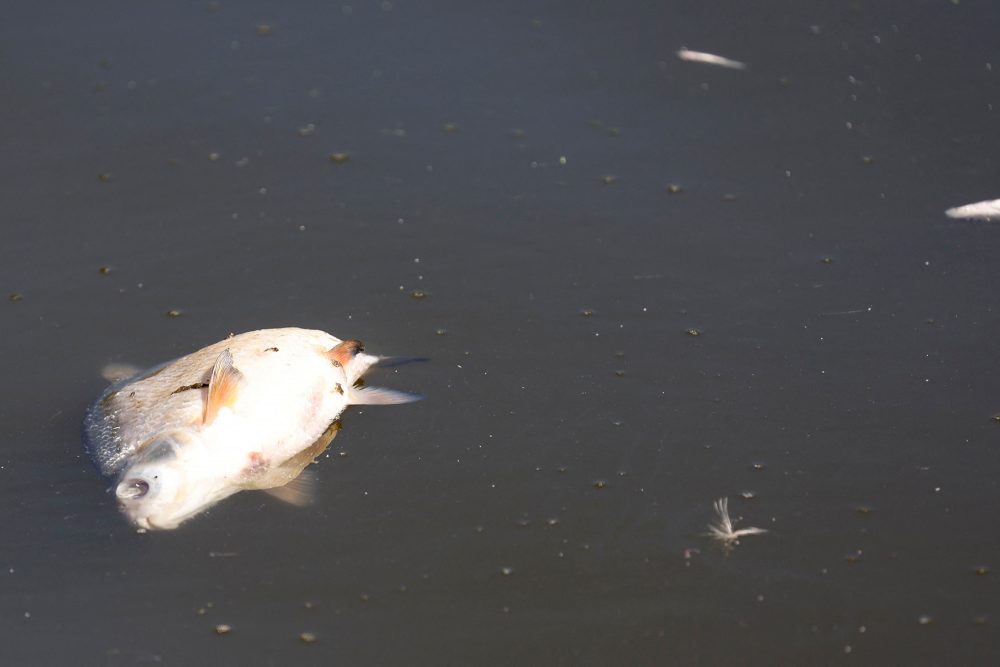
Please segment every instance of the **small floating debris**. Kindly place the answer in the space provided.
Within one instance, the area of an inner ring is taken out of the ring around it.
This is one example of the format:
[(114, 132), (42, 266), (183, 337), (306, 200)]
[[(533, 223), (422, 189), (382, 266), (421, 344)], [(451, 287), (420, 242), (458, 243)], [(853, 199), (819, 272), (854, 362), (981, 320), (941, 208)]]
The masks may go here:
[(944, 213), (949, 217), (955, 219), (978, 219), (990, 221), (995, 218), (1000, 218), (1000, 199), (992, 200), (982, 201), (948, 209)]
[(274, 28), (269, 24), (263, 23), (256, 26), (256, 33), (261, 36), (264, 36), (272, 34)]
[(690, 328), (685, 331), (686, 335), (693, 337), (697, 337), (702, 335), (702, 333), (699, 329), (695, 328)]
[(748, 68), (745, 63), (710, 53), (690, 50), (686, 48), (681, 48), (676, 53), (679, 59), (689, 62), (695, 62), (723, 67), (725, 68), (742, 70)]
[(824, 257), (820, 259), (820, 263), (827, 264), (832, 264), (835, 260), (831, 257)]
[(867, 155), (861, 157), (861, 159), (862, 163), (866, 165), (870, 165), (874, 163), (874, 157)]
[(302, 632), (299, 636), (300, 641), (304, 643), (309, 644), (313, 643), (317, 641), (317, 637), (314, 633), (310, 632)]
[(112, 270), (110, 266), (102, 266), (98, 268), (98, 273), (102, 275), (106, 275), (110, 274)]
[(437, 328), (439, 329), (435, 329), (435, 335), (442, 336), (447, 335), (448, 332), (447, 329), (441, 328)]
[(232, 627), (227, 624), (217, 624), (214, 628), (214, 632), (218, 635), (224, 635), (228, 634), (232, 631)]
[(714, 501), (713, 506), (717, 516), (717, 522), (708, 524), (708, 532), (702, 535), (715, 539), (723, 545), (730, 548), (739, 544), (739, 538), (744, 536), (767, 533), (766, 529), (751, 527), (735, 530), (728, 509), (728, 497), (724, 497)]
[(990, 566), (976, 566), (973, 571), (978, 576), (986, 576), (990, 574), (991, 570)]
[(611, 185), (617, 182), (617, 178), (615, 175), (607, 174), (600, 178), (601, 182), (606, 185)]
[(593, 482), (593, 487), (596, 489), (603, 489), (607, 488), (608, 484), (606, 480), (597, 480)]
[(425, 291), (419, 290), (413, 290), (410, 294), (411, 298), (418, 300), (424, 299), (429, 295)]
[(302, 126), (297, 129), (298, 136), (303, 137), (310, 136), (316, 132), (316, 127), (314, 123), (309, 123)]
[(165, 316), (172, 318), (176, 318), (182, 315), (183, 311), (179, 309), (173, 309), (166, 311)]
[(858, 505), (855, 510), (857, 514), (865, 516), (871, 515), (874, 510), (872, 506), (868, 505)]
[[(1000, 414), (996, 414), (998, 415), (994, 415), (991, 419), (994, 423), (996, 423), (1000, 424)], [(20, 300), (20, 295), (14, 294), (11, 295), (11, 300)]]
[(350, 158), (350, 154), (346, 152), (334, 152), (329, 155), (329, 161), (332, 163), (339, 164), (347, 162)]
[(112, 181), (112, 174), (109, 172), (99, 173), (97, 178), (100, 182), (105, 183)]
[[(24, 297), (20, 294), (15, 292), (9, 294), (9, 301), (13, 302), (17, 302), (21, 301)], [(1000, 422), (1000, 419), (996, 420)]]
[(678, 184), (672, 183), (667, 185), (666, 189), (668, 193), (673, 194), (678, 194), (683, 192), (683, 187)]
[(510, 576), (514, 571), (512, 567), (508, 566), (505, 566), (500, 568), (500, 573), (504, 576)]
[(581, 309), (579, 314), (584, 317), (590, 317), (594, 315), (595, 315), (595, 311), (593, 309), (589, 308), (585, 308)]
[(454, 133), (458, 131), (458, 126), (454, 123), (445, 123), (442, 127), (442, 131), (446, 133)]

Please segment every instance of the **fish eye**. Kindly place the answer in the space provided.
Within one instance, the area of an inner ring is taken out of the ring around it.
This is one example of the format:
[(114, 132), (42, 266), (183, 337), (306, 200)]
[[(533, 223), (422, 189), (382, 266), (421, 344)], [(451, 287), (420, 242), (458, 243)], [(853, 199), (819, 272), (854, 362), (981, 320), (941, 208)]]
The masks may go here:
[(174, 445), (169, 440), (159, 440), (146, 447), (142, 453), (142, 459), (147, 463), (156, 461), (160, 461), (172, 458), (176, 456), (176, 451)]
[(130, 478), (119, 484), (116, 490), (116, 495), (122, 499), (136, 499), (145, 496), (148, 492), (150, 487), (148, 482), (139, 478)]

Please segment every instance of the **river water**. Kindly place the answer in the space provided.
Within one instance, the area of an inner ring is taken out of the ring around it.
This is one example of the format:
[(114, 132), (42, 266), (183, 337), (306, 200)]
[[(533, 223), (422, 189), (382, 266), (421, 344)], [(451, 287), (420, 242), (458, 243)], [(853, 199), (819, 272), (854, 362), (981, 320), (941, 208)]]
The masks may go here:
[[(0, 333), (3, 351), (0, 411), (0, 652), (6, 665), (181, 665), (634, 665), (997, 664), (999, 537), (994, 525), (1000, 467), (999, 222), (949, 220), (945, 208), (1000, 196), (997, 123), (1000, 7), (976, 2), (533, 2), (392, 2), (50, 3), (9, 7), (0, 28), (0, 200)], [(371, 382), (425, 394), (421, 404), (353, 409), (320, 466), (317, 504), (297, 510), (255, 493), (241, 493), (172, 532), (139, 534), (125, 522), (81, 446), (80, 423), (107, 363), (158, 364), (242, 330), (299, 325), (363, 340), (374, 353), (427, 356), (432, 361), (385, 371)], [(724, 496), (738, 527), (767, 528), (728, 550), (702, 535)], [(745, 70), (681, 61), (681, 46), (740, 60)]]

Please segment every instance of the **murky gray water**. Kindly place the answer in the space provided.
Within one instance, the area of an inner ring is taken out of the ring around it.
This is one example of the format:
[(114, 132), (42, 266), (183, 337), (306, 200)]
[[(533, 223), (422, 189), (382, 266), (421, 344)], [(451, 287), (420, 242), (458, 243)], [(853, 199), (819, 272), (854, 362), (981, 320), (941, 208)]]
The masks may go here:
[[(999, 538), (995, 529), (1000, 460), (999, 223), (949, 221), (944, 208), (998, 196), (998, 8), (975, 2), (804, 2), (426, 3), (394, 2), (322, 3), (58, 3), (10, 8), (0, 26), (2, 375), (0, 474), (0, 649), (4, 664), (994, 664), (997, 660)], [(320, 467), (320, 501), (306, 510), (286, 507), (260, 494), (242, 493), (172, 533), (138, 534), (125, 523), (80, 445), (84, 407), (104, 389), (98, 371), (112, 360), (151, 366), (236, 331), (289, 324), (363, 339), (373, 353), (429, 355), (432, 363), (401, 368), (378, 383), (428, 394), (428, 401), (405, 407), (354, 409)], [(701, 535), (722, 495), (745, 526), (768, 527), (727, 554)], [(681, 45), (746, 61), (744, 72), (679, 61), (673, 54)]]

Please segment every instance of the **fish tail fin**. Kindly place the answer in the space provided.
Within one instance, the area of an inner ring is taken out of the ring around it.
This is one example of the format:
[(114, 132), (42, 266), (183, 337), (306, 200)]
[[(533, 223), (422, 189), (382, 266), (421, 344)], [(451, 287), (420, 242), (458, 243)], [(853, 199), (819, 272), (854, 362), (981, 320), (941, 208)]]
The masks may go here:
[(380, 387), (355, 387), (350, 392), (348, 402), (353, 405), (394, 405), (414, 402), (424, 399), (423, 395)]

